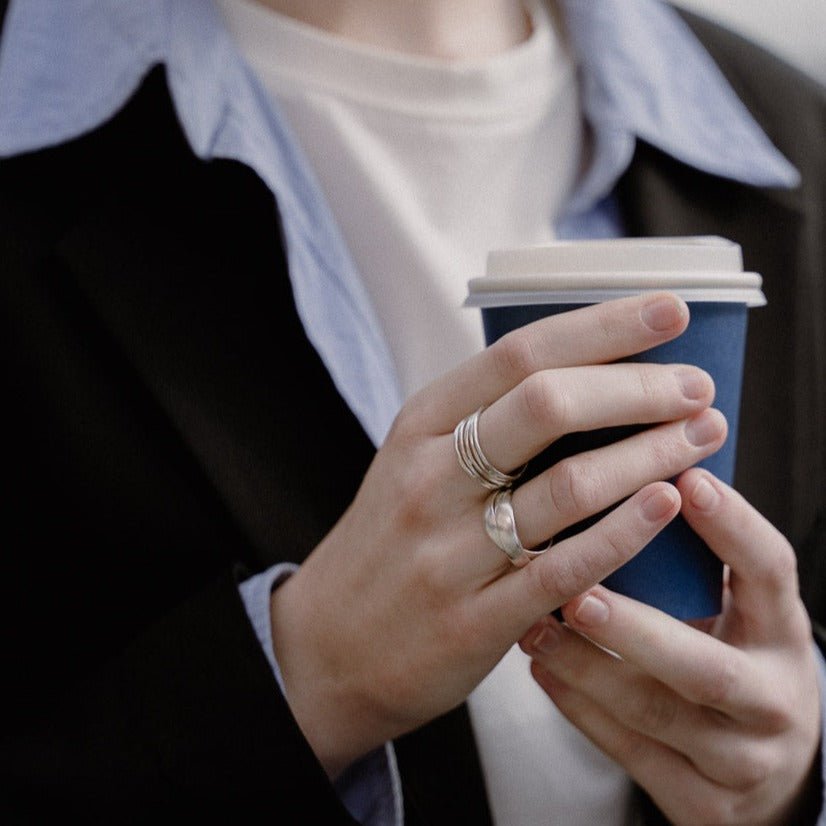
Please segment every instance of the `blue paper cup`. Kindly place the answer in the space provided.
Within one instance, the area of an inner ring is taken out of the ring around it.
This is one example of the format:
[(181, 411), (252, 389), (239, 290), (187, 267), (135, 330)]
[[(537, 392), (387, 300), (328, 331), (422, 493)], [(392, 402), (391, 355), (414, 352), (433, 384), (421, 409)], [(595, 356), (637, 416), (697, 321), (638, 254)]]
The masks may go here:
[[(748, 308), (765, 304), (759, 274), (743, 273), (740, 247), (720, 238), (673, 238), (669, 239), (624, 239), (594, 242), (568, 242), (535, 248), (497, 251), (489, 255), (487, 276), (470, 281), (467, 305), (481, 308), (487, 343), (492, 343), (507, 332), (541, 318), (609, 299), (666, 289), (682, 296), (689, 303), (691, 318), (687, 331), (680, 338), (625, 360), (642, 362), (695, 364), (710, 373), (716, 384), (715, 406), (726, 416), (730, 432), (722, 449), (699, 464), (729, 484), (733, 480)], [(716, 615), (721, 609), (723, 565), (680, 515), (636, 556), (606, 580), (605, 586), (685, 620)], [(608, 428), (565, 436), (530, 463), (533, 476), (563, 458), (619, 440), (642, 428)], [(601, 514), (556, 536), (556, 542), (600, 518)]]

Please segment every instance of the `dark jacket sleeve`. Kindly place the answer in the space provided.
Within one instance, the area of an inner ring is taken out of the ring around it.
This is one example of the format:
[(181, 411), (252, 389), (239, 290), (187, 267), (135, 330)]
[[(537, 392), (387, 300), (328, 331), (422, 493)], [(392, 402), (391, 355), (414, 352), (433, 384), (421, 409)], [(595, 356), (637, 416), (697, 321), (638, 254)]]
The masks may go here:
[[(55, 698), (45, 711), (12, 728), (3, 743), (3, 798), (9, 822), (28, 821), (59, 812), (62, 817), (74, 813), (93, 822), (144, 822), (152, 814), (186, 813), (188, 817), (225, 815), (243, 821), (254, 815), (279, 822), (352, 823), (287, 709), (249, 624), (238, 594), (236, 580), (229, 571), (163, 617), (110, 661)], [(49, 658), (51, 645), (47, 638), (40, 641), (39, 657)]]
[[(64, 147), (0, 162), (0, 298), (4, 416), (0, 636), (6, 711), (0, 742), (0, 814), (4, 822), (49, 822), (45, 815), (77, 813), (90, 822), (146, 822), (153, 813), (185, 812), (187, 817), (262, 814), (279, 822), (351, 823), (285, 704), (237, 593), (240, 577), (287, 558), (299, 562), (323, 534), (360, 478), (354, 471), (350, 487), (315, 474), (313, 450), (330, 451), (328, 443), (296, 444), (294, 416), (308, 423), (311, 416), (288, 405), (273, 382), (273, 354), (290, 351), (294, 360), (281, 374), (287, 398), (299, 381), (318, 386), (324, 371), (312, 358), (292, 310), (276, 325), (272, 308), (292, 306), (278, 243), (277, 214), (271, 197), (253, 174), (227, 162), (203, 166), (191, 157), (166, 99), (157, 115), (162, 80), (155, 75), (151, 103), (144, 97), (99, 132)], [(311, 408), (338, 414), (343, 403), (305, 391)], [(366, 437), (334, 434), (345, 445), (362, 445)], [(349, 472), (346, 448), (340, 452), (340, 466)]]

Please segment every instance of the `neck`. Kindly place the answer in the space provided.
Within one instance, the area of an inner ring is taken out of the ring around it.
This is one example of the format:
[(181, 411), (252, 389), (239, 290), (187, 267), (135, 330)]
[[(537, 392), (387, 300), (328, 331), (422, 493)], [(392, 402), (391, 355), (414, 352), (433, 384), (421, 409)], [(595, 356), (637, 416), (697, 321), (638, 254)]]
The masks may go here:
[(276, 11), (337, 35), (381, 48), (451, 61), (484, 58), (504, 51), (524, 41), (530, 33), (530, 23), (521, 0), (390, 0), (257, 0)]

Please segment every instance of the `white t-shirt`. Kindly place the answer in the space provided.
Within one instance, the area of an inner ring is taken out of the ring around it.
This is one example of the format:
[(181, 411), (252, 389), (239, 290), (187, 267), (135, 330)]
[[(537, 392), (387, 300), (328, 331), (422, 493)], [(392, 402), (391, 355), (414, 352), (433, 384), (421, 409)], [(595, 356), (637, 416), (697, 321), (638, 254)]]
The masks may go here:
[[(405, 398), (485, 345), (478, 311), (462, 308), (468, 279), (482, 274), (489, 249), (543, 243), (554, 239), (554, 225), (580, 171), (583, 128), (573, 59), (541, 2), (529, 4), (533, 32), (525, 42), (501, 54), (483, 60), (450, 62), (395, 53), (346, 40), (276, 13), (250, 0), (219, 0), (227, 23), (246, 59), (286, 117), (315, 172), (373, 302), (391, 351)], [(568, 724), (529, 675), (528, 658), (515, 646), (468, 700), (495, 822), (503, 826), (623, 824), (630, 785), (625, 774)]]
[(581, 124), (573, 63), (542, 7), (535, 7), (533, 36), (513, 50), (486, 60), (455, 63), (394, 53), (345, 40), (273, 12), (249, 0), (222, 0), (221, 5), (241, 50), (292, 126), (322, 187), (381, 320), (405, 397), (484, 346), (478, 310), (462, 309), (467, 280), (483, 273), (488, 249), (552, 241), (554, 221), (578, 174)]

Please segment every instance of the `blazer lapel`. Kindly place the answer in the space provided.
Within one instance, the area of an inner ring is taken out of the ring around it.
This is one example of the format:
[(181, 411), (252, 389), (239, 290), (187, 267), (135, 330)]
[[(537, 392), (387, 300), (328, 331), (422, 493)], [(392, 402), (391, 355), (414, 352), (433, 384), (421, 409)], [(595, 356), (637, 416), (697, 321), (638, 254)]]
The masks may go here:
[(272, 195), (251, 170), (230, 160), (205, 163), (192, 156), (178, 128), (162, 77), (155, 74), (127, 108), (85, 144), (108, 175), (86, 182), (85, 205), (58, 250), (97, 323), (177, 437), (179, 444), (212, 492), (215, 506), (227, 509), (255, 549), (260, 566), (281, 559), (300, 561), (319, 541), (350, 502), (375, 450), (340, 396), (306, 336), (295, 310), (279, 233), (278, 213)]

